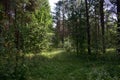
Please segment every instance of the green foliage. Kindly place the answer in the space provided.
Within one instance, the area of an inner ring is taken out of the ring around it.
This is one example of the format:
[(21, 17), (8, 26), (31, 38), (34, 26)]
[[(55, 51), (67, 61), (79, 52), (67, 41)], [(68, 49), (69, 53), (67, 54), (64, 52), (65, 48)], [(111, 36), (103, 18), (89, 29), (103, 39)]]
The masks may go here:
[[(16, 0), (12, 1), (14, 2), (10, 1), (7, 3), (6, 1), (4, 2), (8, 4), (9, 10), (8, 8), (7, 10), (5, 6), (1, 7), (1, 3), (0, 6), (0, 15), (3, 15), (1, 16), (0, 17), (0, 55), (0, 78), (4, 80), (24, 80), (26, 79), (26, 75), (29, 68), (26, 64), (25, 61), (25, 57), (24, 55), (31, 52), (34, 53), (39, 53), (43, 50), (49, 48), (50, 45), (47, 43), (50, 43), (51, 35), (48, 34), (51, 33), (52, 33), (52, 18), (50, 13), (50, 9), (49, 5), (48, 0), (26, 0), (14, 1)], [(5, 8), (7, 11), (5, 12), (6, 11), (1, 11)], [(6, 12), (10, 12), (9, 14)]]
[[(50, 52), (45, 52), (41, 54), (34, 56), (36, 55), (32, 55), (30, 60), (28, 64), (30, 67), (31, 65), (29, 72), (28, 78), (32, 80), (103, 80), (119, 80), (119, 75), (120, 77), (119, 70), (120, 72), (119, 62), (119, 58), (116, 56), (115, 56), (114, 52), (101, 55), (92, 55), (82, 54), (78, 56), (76, 56), (76, 53), (70, 53), (60, 49), (56, 50), (56, 49)], [(34, 62), (34, 58), (36, 63), (32, 63)]]
[[(101, 32), (102, 32), (101, 26), (99, 26), (100, 19), (99, 18), (99, 1), (95, 0), (95, 1), (91, 0), (88, 5), (89, 7), (90, 26), (91, 44), (91, 48), (93, 53), (97, 53), (94, 55), (86, 55), (87, 41), (87, 36), (86, 38), (87, 31), (85, 11), (85, 4), (84, 0), (67, 0), (59, 1), (56, 5), (55, 21), (57, 26), (53, 31), (52, 22), (52, 18), (50, 12), (50, 7), (48, 1), (49, 0), (5, 0), (0, 1), (0, 79), (5, 80), (61, 80), (115, 80), (119, 80), (120, 72), (119, 57), (115, 56), (115, 52), (108, 50), (110, 54), (100, 54), (103, 46), (102, 41), (102, 36)], [(116, 38), (116, 25), (117, 25), (115, 21), (110, 21), (112, 12), (107, 14), (107, 11), (105, 10), (106, 16), (105, 14), (106, 19), (104, 19), (106, 22), (105, 31), (105, 35), (106, 43), (103, 45), (106, 45), (106, 48), (115, 48)], [(60, 50), (52, 52), (52, 48), (57, 46), (63, 47), (67, 51)], [(63, 28), (64, 25), (63, 33), (58, 33), (56, 28)], [(47, 50), (50, 52), (42, 54), (42, 51), (44, 51)], [(76, 53), (85, 53), (76, 56)]]
[[(86, 52), (86, 50), (90, 45), (91, 51), (92, 52), (98, 54), (102, 51), (104, 50), (103, 47), (107, 49), (108, 48), (115, 48), (116, 46), (116, 41), (119, 41), (116, 39), (117, 35), (116, 30), (117, 22), (115, 17), (110, 15), (114, 15), (113, 14), (112, 10), (107, 9), (108, 5), (107, 4), (109, 4), (104, 1), (104, 3), (106, 3), (104, 6), (104, 17), (100, 16), (100, 11), (101, 13), (100, 6), (101, 8), (99, 1), (97, 0), (90, 0), (92, 1), (87, 0), (88, 4), (87, 6), (89, 6), (88, 9), (88, 14), (90, 25), (90, 30), (89, 30), (88, 31), (88, 26), (86, 20), (87, 19), (85, 5), (85, 0), (65, 0), (63, 1), (58, 1), (56, 4), (54, 16), (54, 20), (56, 24), (56, 34), (55, 32), (56, 38), (56, 45), (57, 43), (60, 47), (59, 43), (63, 41), (62, 40), (61, 38), (67, 38), (69, 36), (70, 41), (75, 45), (73, 46), (76, 50), (77, 53), (82, 53)], [(64, 30), (62, 29), (62, 25), (68, 30), (68, 34), (67, 37), (64, 33)], [(100, 19), (101, 19), (100, 17), (104, 18), (104, 24), (102, 23), (104, 25), (100, 25)], [(88, 36), (87, 38), (87, 33), (89, 33), (90, 38), (90, 42), (88, 42), (89, 40)], [(104, 26), (104, 32), (102, 27), (102, 26)], [(65, 10), (65, 13), (63, 13), (63, 10)], [(62, 45), (67, 45), (65, 44), (67, 43), (63, 44), (62, 42)], [(60, 34), (64, 34), (65, 35), (60, 35)], [(113, 7), (114, 9), (116, 8), (114, 7)], [(63, 18), (64, 16), (64, 20)], [(90, 31), (90, 33), (88, 32)], [(91, 44), (88, 44), (89, 43)], [(69, 46), (68, 47), (69, 49)]]

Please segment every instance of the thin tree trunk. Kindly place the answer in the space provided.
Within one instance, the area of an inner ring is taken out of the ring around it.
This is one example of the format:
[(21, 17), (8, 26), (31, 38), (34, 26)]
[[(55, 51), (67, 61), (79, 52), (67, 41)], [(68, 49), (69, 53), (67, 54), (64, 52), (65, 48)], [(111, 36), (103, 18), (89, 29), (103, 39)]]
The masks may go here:
[(91, 47), (90, 49), (91, 45), (91, 41), (90, 37), (91, 39), (90, 34), (90, 26), (89, 19), (88, 8), (88, 4), (87, 0), (85, 0), (86, 10), (86, 20), (87, 24), (86, 22), (87, 26), (87, 35), (88, 41), (87, 39), (88, 47), (88, 54), (91, 54)]
[(95, 33), (96, 31), (95, 38), (96, 36), (95, 41), (95, 46), (96, 44), (95, 48), (96, 46), (95, 50), (96, 48), (96, 54), (98, 54), (98, 24), (99, 26), (98, 22), (96, 14), (97, 14), (96, 7), (95, 8)]
[(63, 31), (62, 35), (63, 33), (62, 38), (62, 47), (64, 47), (64, 40), (65, 32), (64, 34), (65, 29), (64, 31), (65, 26), (64, 19), (65, 18), (64, 13), (65, 15), (64, 6), (64, 0), (62, 0), (63, 4), (62, 9), (63, 7), (62, 12), (63, 19), (62, 24), (63, 29), (62, 33)]
[(78, 33), (78, 23), (76, 17), (75, 20), (75, 28), (76, 32), (75, 30), (76, 42), (76, 47), (77, 57), (79, 53), (79, 43), (78, 36), (79, 38)]
[(14, 22), (15, 30), (15, 36), (14, 34), (15, 38), (15, 46), (17, 50), (15, 56), (15, 76), (17, 79), (17, 73), (18, 61), (18, 57), (19, 53), (18, 55), (19, 51), (19, 31), (17, 27), (17, 13), (16, 6), (14, 10), (15, 12), (15, 18)]
[(119, 55), (120, 53), (120, 0), (117, 0), (117, 16), (118, 20), (117, 33), (117, 41), (118, 39), (117, 44), (117, 51)]
[(102, 50), (104, 54), (106, 52), (105, 41), (105, 32), (104, 19), (104, 9), (103, 8), (104, 0), (100, 0), (100, 17), (102, 18), (100, 18), (102, 30)]

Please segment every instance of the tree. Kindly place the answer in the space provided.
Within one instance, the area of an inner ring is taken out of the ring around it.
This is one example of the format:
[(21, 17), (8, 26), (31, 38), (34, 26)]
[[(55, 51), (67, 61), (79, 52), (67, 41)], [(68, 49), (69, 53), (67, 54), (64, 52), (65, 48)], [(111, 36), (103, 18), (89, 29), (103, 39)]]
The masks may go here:
[[(39, 53), (44, 49), (48, 48), (49, 46), (49, 41), (50, 37), (48, 34), (50, 33), (52, 25), (52, 18), (50, 13), (50, 9), (49, 5), (48, 0), (16, 0), (4, 0), (0, 1), (0, 14), (2, 14), (2, 16), (0, 20), (0, 48), (2, 48), (2, 52), (0, 49), (0, 78), (2, 75), (2, 79), (7, 80), (8, 78), (12, 80), (21, 80), (25, 79), (26, 69), (27, 64), (23, 63), (25, 62), (25, 54), (30, 52), (35, 53)], [(9, 66), (10, 68), (7, 67)]]
[(66, 1), (62, 0), (62, 24), (63, 28), (62, 33), (63, 31), (62, 40), (62, 44), (64, 48), (64, 40), (65, 32), (64, 34), (65, 29), (64, 31), (65, 27), (65, 6), (64, 2)]
[(88, 11), (89, 13), (88, 6), (88, 2), (89, 1), (85, 0), (86, 10), (86, 18), (87, 30), (87, 37), (88, 41), (87, 39), (88, 47), (88, 54), (91, 54), (91, 50), (90, 47), (91, 49), (91, 45), (90, 32), (90, 26), (89, 19), (89, 15)]
[(104, 7), (103, 3), (104, 5), (104, 0), (100, 0), (100, 17), (102, 18), (100, 18), (102, 30), (102, 50), (104, 54), (106, 52), (105, 43), (105, 33), (104, 20), (104, 12), (103, 5)]
[(61, 15), (63, 14), (61, 14), (62, 10), (62, 1), (58, 1), (56, 4), (55, 11), (53, 16), (55, 24), (56, 24), (55, 33), (55, 43), (54, 43), (58, 48), (58, 44), (59, 45), (62, 40), (63, 42), (63, 32), (60, 32), (64, 30), (62, 29), (61, 31), (62, 23), (63, 23)]
[(120, 0), (117, 0), (117, 16), (118, 20), (117, 25), (117, 41), (118, 39), (117, 43), (118, 47), (117, 46), (117, 51), (120, 55)]

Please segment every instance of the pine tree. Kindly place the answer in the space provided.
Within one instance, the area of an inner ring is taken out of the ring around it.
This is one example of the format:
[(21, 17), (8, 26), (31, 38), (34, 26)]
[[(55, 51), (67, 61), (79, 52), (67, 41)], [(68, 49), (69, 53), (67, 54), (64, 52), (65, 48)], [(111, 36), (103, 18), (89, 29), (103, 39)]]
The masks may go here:
[(88, 54), (91, 54), (91, 48), (90, 50), (91, 46), (91, 41), (90, 37), (91, 39), (90, 34), (90, 26), (89, 19), (89, 15), (88, 11), (89, 13), (88, 6), (88, 2), (89, 1), (85, 0), (86, 10), (86, 20), (87, 24), (86, 22), (87, 26), (87, 37), (88, 41), (87, 39), (88, 47)]
[(117, 41), (118, 39), (117, 44), (117, 51), (119, 55), (120, 53), (120, 0), (117, 0), (117, 16), (118, 20), (117, 25), (118, 23), (117, 30)]

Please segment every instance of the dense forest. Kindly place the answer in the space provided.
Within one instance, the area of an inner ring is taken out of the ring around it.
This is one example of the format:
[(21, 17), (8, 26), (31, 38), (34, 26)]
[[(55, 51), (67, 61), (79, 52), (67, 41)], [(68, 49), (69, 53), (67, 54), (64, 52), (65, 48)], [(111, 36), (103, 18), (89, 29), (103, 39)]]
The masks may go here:
[(50, 6), (49, 0), (0, 0), (0, 80), (120, 80), (120, 61), (119, 63), (120, 57), (120, 0), (59, 0), (55, 5), (54, 11), (51, 11)]

